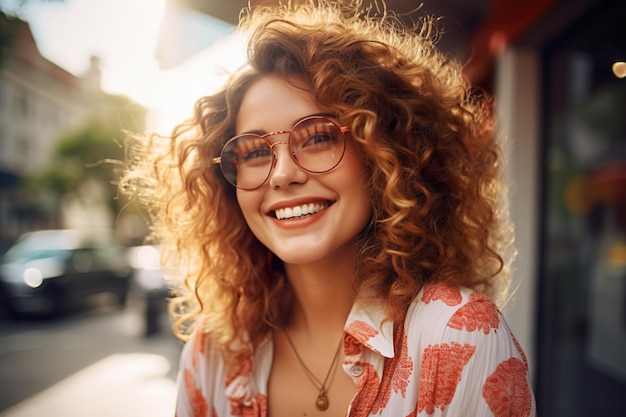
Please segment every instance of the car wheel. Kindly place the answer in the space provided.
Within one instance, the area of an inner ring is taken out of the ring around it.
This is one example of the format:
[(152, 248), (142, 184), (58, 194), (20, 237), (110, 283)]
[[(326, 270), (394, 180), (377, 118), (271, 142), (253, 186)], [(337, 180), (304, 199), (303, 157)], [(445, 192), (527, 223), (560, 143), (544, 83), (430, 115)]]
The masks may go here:
[(122, 290), (122, 291), (116, 293), (118, 307), (121, 309), (125, 308), (128, 300), (128, 290)]
[(50, 298), (49, 303), (51, 307), (51, 316), (57, 318), (63, 317), (69, 311), (67, 303), (68, 302), (68, 298), (65, 290), (61, 288), (57, 288), (53, 291), (51, 291), (49, 296)]
[(14, 306), (12, 305), (12, 301), (8, 298), (6, 298), (3, 303), (2, 313), (0, 314), (11, 320), (18, 320), (22, 318), (24, 316), (20, 312), (16, 310)]

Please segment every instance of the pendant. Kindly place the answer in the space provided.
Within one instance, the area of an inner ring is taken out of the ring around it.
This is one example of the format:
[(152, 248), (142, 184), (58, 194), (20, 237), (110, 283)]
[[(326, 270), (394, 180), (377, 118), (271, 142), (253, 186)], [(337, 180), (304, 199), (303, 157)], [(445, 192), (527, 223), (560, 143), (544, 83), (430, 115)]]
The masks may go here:
[(318, 411), (324, 411), (328, 409), (329, 405), (329, 401), (325, 391), (321, 391), (318, 396), (315, 403), (315, 406)]

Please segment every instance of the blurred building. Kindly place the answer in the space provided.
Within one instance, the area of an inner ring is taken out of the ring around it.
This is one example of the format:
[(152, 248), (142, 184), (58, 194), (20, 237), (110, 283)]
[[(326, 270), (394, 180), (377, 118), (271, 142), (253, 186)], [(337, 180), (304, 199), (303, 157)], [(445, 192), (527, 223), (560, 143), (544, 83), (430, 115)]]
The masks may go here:
[(22, 175), (36, 170), (47, 164), (51, 157), (54, 144), (53, 140), (63, 131), (77, 125), (87, 117), (87, 95), (82, 81), (40, 55), (29, 27), (26, 22), (0, 14), (1, 27), (7, 29), (1, 50), (2, 62), (0, 62), (0, 215), (1, 245), (5, 246), (25, 229), (33, 227), (49, 227), (51, 219), (38, 213), (38, 207), (25, 207), (20, 204), (17, 195), (19, 182)]
[(574, 0), (513, 2), (504, 0), (494, 0), (490, 13), (473, 36), (475, 53), (466, 68), (466, 74), (476, 83), (490, 87), (498, 102), (501, 133), (506, 137), (505, 149), (508, 159), (506, 174), (510, 184), (511, 212), (516, 226), (517, 244), (520, 254), (515, 277), (521, 284), (516, 296), (505, 310), (509, 321), (529, 351), (540, 415), (573, 417), (595, 415), (624, 416), (621, 400), (626, 388), (626, 81), (613, 71), (614, 64), (626, 61), (626, 2), (619, 0)]
[[(444, 16), (443, 49), (465, 62), (465, 74), (472, 83), (495, 95), (498, 113), (498, 124), (507, 160), (505, 175), (509, 185), (511, 215), (515, 224), (519, 254), (513, 282), (515, 293), (503, 309), (508, 321), (528, 355), (540, 415), (554, 417), (610, 416), (615, 417), (624, 415), (621, 399), (626, 390), (626, 79), (619, 70), (612, 71), (613, 63), (626, 61), (626, 3), (622, 0), (494, 0), (488, 1), (434, 0), (423, 2), (422, 12)], [(163, 30), (174, 33), (178, 31), (194, 38), (194, 44), (161, 43), (157, 52), (164, 66), (175, 65), (186, 57), (175, 54), (185, 49), (190, 54), (213, 41), (208, 29), (191, 31), (183, 23), (186, 14), (204, 14), (235, 24), (240, 10), (248, 0), (225, 2), (193, 0), (170, 0)], [(407, 0), (386, 0), (387, 7), (400, 13), (412, 10), (421, 3)], [(252, 0), (250, 4), (277, 3), (271, 0)]]
[[(100, 63), (98, 57), (92, 57), (89, 70), (81, 77), (77, 77), (48, 60), (40, 54), (28, 24), (20, 19), (0, 13), (0, 27), (2, 34), (0, 49), (0, 251), (25, 231), (43, 228), (71, 227), (62, 218), (78, 218), (76, 204), (69, 208), (70, 213), (59, 213), (56, 201), (44, 195), (26, 196), (19, 185), (23, 176), (37, 172), (50, 165), (58, 139), (65, 133), (81, 126), (91, 119), (118, 121), (118, 112), (111, 100), (106, 100), (100, 85)], [(100, 215), (93, 211), (88, 215), (100, 228), (107, 220), (93, 220)], [(96, 190), (96, 186), (90, 186), (91, 191)]]

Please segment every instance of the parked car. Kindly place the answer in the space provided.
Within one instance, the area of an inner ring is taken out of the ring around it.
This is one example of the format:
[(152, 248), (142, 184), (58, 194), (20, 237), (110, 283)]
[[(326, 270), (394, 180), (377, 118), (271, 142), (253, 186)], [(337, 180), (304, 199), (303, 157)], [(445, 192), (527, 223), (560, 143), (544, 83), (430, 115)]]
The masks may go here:
[(129, 248), (127, 252), (129, 263), (133, 269), (134, 281), (138, 294), (144, 301), (143, 307), (144, 331), (144, 336), (150, 336), (161, 331), (163, 327), (163, 323), (167, 318), (167, 299), (171, 293), (171, 288), (162, 275), (160, 265), (160, 248), (155, 245), (142, 245)]
[(12, 316), (27, 314), (59, 315), (84, 304), (91, 296), (103, 293), (112, 293), (121, 307), (125, 304), (130, 290), (131, 272), (123, 249), (117, 242), (110, 230), (43, 230), (24, 234), (5, 254), (0, 265), (0, 292), (5, 310)]

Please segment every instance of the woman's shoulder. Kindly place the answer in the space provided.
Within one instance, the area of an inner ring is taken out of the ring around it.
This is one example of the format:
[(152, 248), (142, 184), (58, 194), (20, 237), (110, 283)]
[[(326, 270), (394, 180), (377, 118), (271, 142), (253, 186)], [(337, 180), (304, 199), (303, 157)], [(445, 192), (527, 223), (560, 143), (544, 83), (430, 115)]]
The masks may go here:
[(443, 282), (427, 284), (418, 294), (409, 308), (405, 322), (405, 327), (409, 330), (418, 331), (424, 335), (429, 335), (436, 340), (442, 338), (444, 333), (454, 330), (470, 332), (479, 331), (487, 334), (498, 329), (503, 321), (500, 312), (494, 303), (485, 295), (464, 287), (455, 286)]
[(179, 366), (180, 370), (193, 370), (193, 373), (198, 374), (204, 370), (222, 368), (224, 365), (224, 360), (217, 346), (215, 338), (211, 333), (197, 327), (185, 342), (181, 353)]
[(498, 308), (487, 296), (467, 288), (457, 287), (442, 283), (436, 283), (427, 286), (418, 294), (408, 311), (404, 326), (407, 336), (413, 340), (414, 346), (422, 350), (435, 346), (455, 346), (459, 349), (469, 349), (483, 352), (488, 356), (497, 350), (505, 357), (517, 357), (523, 364), (526, 370), (528, 366), (526, 356)]
[[(420, 394), (421, 407), (431, 413), (439, 406), (445, 405), (449, 415), (465, 415), (470, 409), (472, 415), (485, 415), (487, 408), (498, 415), (510, 415), (510, 410), (517, 410), (519, 415), (533, 415), (534, 402), (528, 379), (528, 363), (524, 353), (497, 307), (487, 296), (469, 289), (456, 287), (441, 283), (427, 285), (418, 295), (409, 309), (405, 322), (405, 341), (403, 347), (420, 368), (420, 383), (424, 388)], [(434, 393), (452, 393), (448, 398), (438, 398)], [(493, 410), (504, 410), (501, 414)]]
[(184, 344), (180, 358), (178, 373), (178, 392), (176, 410), (176, 415), (181, 416), (209, 415), (207, 410), (215, 408), (215, 393), (223, 384), (216, 381), (222, 379), (219, 375), (224, 373), (224, 363), (212, 335), (197, 327), (191, 334)]
[(230, 415), (228, 410), (240, 410), (233, 414), (239, 415), (245, 414), (244, 409), (265, 400), (265, 392), (257, 391), (266, 386), (271, 368), (272, 354), (272, 342), (270, 337), (266, 338), (253, 352), (244, 340), (238, 339), (231, 343), (231, 349), (241, 349), (243, 353), (238, 358), (227, 363), (222, 354), (213, 335), (198, 329), (192, 335), (183, 348), (179, 371), (179, 391), (177, 409), (177, 415), (184, 416), (209, 415), (206, 410), (211, 410), (216, 415)]
[(424, 286), (413, 300), (411, 307), (423, 310), (437, 310), (440, 312), (446, 312), (453, 314), (458, 310), (462, 308), (469, 303), (484, 303), (485, 307), (489, 307), (497, 311), (497, 308), (487, 296), (465, 287), (461, 287), (444, 282), (434, 282)]

